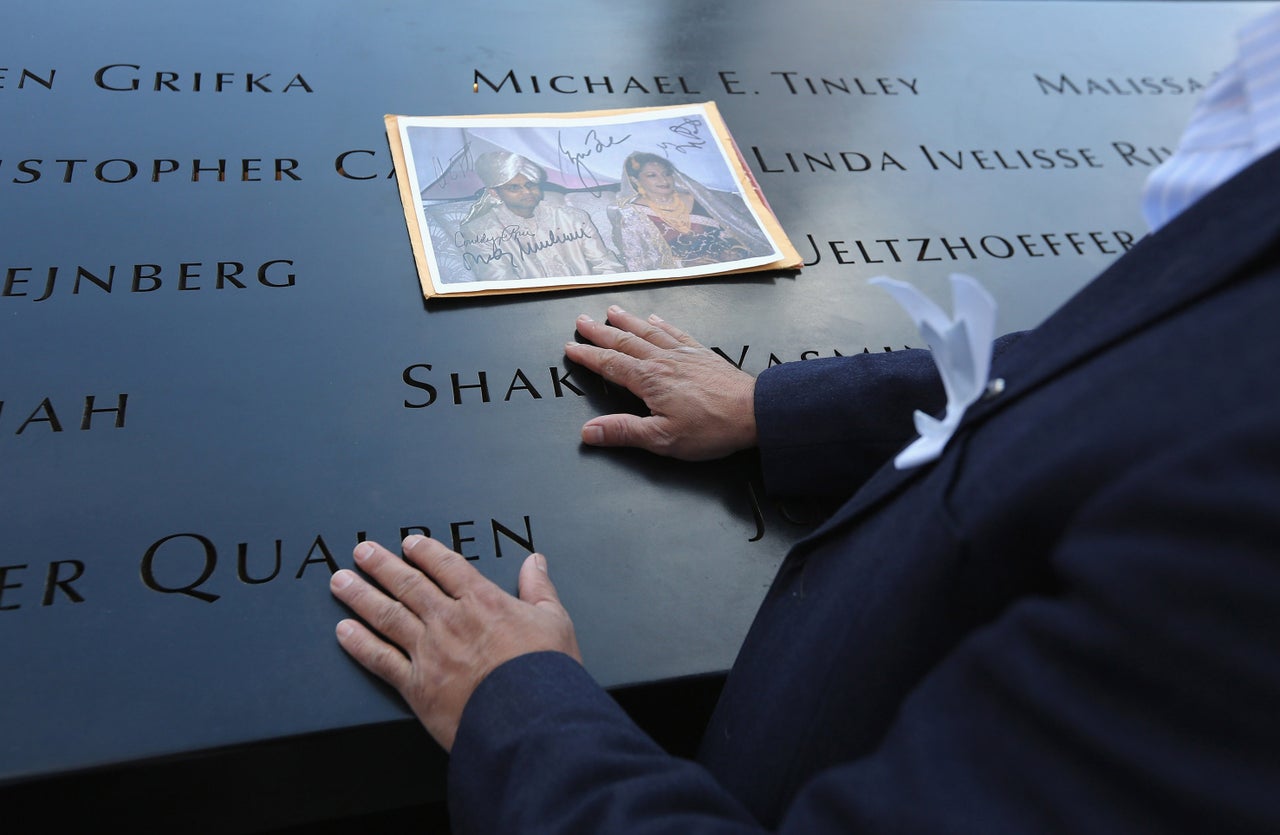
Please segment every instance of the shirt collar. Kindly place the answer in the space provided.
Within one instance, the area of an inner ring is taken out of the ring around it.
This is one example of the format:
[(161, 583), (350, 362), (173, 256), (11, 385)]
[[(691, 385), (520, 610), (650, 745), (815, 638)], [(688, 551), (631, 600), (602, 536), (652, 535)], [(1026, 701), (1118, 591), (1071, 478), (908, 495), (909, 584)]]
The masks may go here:
[(1280, 9), (1276, 9), (1244, 25), (1238, 35), (1238, 65), (1246, 95), (1251, 131), (1253, 159), (1258, 158), (1280, 145)]

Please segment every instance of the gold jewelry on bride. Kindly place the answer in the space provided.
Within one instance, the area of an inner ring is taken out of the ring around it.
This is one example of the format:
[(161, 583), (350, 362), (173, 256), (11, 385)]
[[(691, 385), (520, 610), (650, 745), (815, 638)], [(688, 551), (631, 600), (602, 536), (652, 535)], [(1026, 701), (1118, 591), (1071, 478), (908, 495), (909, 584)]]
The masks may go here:
[(646, 205), (658, 213), (661, 218), (679, 232), (688, 233), (693, 229), (690, 217), (692, 206), (686, 204), (679, 194), (674, 194), (671, 203), (664, 205), (658, 204), (650, 195), (645, 195)]

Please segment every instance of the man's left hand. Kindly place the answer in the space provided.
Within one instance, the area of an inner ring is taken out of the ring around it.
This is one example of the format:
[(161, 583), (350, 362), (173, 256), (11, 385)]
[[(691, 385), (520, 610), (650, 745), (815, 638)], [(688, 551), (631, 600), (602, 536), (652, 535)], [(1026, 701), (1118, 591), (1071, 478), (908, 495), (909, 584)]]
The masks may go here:
[(451, 750), (464, 706), (480, 682), (498, 665), (523, 654), (546, 650), (563, 652), (582, 662), (573, 627), (547, 574), (545, 557), (532, 553), (524, 562), (519, 575), (519, 598), (512, 597), (482, 575), (463, 557), (434, 539), (412, 535), (402, 542), (406, 560), (371, 542), (360, 543), (353, 552), (357, 566), (388, 591), (384, 593), (353, 571), (342, 569), (331, 577), (331, 592), (374, 628), (348, 618), (337, 625), (338, 642), (357, 662), (398, 690), (427, 730), (447, 750)]

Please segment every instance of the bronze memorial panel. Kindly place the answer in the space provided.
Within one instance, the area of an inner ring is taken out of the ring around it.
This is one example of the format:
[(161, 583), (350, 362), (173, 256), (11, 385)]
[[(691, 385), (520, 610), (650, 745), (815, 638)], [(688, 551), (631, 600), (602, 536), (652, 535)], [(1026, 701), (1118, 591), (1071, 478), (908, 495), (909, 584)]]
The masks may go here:
[[(196, 6), (140, 0), (101, 3), (10, 3), (0, 35), (0, 531), (0, 785), (14, 798), (79, 771), (126, 775), (143, 764), (230, 763), (200, 773), (212, 790), (243, 762), (272, 763), (270, 750), (315, 751), (313, 740), (404, 737), (431, 759), (403, 704), (342, 654), (331, 632), (343, 612), (326, 583), (363, 537), (394, 545), (406, 533), (430, 531), (507, 588), (531, 548), (546, 553), (592, 674), (609, 688), (662, 684), (726, 671), (779, 561), (805, 529), (809, 508), (776, 506), (763, 495), (751, 456), (696, 465), (580, 446), (577, 428), (592, 415), (634, 405), (562, 355), (579, 312), (601, 317), (610, 303), (677, 323), (748, 371), (811, 358), (920, 345), (910, 323), (872, 276), (908, 279), (948, 306), (947, 274), (971, 273), (997, 296), (1001, 331), (1032, 326), (1145, 233), (1137, 196), (1151, 167), (1170, 154), (1197, 95), (1230, 53), (1232, 30), (1263, 4), (1119, 2), (662, 2), (614, 4), (243, 2)], [(383, 123), (385, 114), (460, 115), (602, 110), (714, 101), (778, 219), (806, 263), (802, 269), (524, 295), (422, 300)]]

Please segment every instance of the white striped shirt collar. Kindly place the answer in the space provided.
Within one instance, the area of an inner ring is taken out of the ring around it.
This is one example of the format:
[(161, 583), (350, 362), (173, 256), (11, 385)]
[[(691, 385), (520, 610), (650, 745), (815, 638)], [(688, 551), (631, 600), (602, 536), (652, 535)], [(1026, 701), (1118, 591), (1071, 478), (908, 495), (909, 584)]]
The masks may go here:
[(1243, 26), (1237, 35), (1237, 58), (1214, 80), (1197, 105), (1175, 153), (1149, 176), (1143, 194), (1143, 211), (1150, 228), (1155, 231), (1208, 192), (1280, 144), (1280, 9), (1275, 9)]

